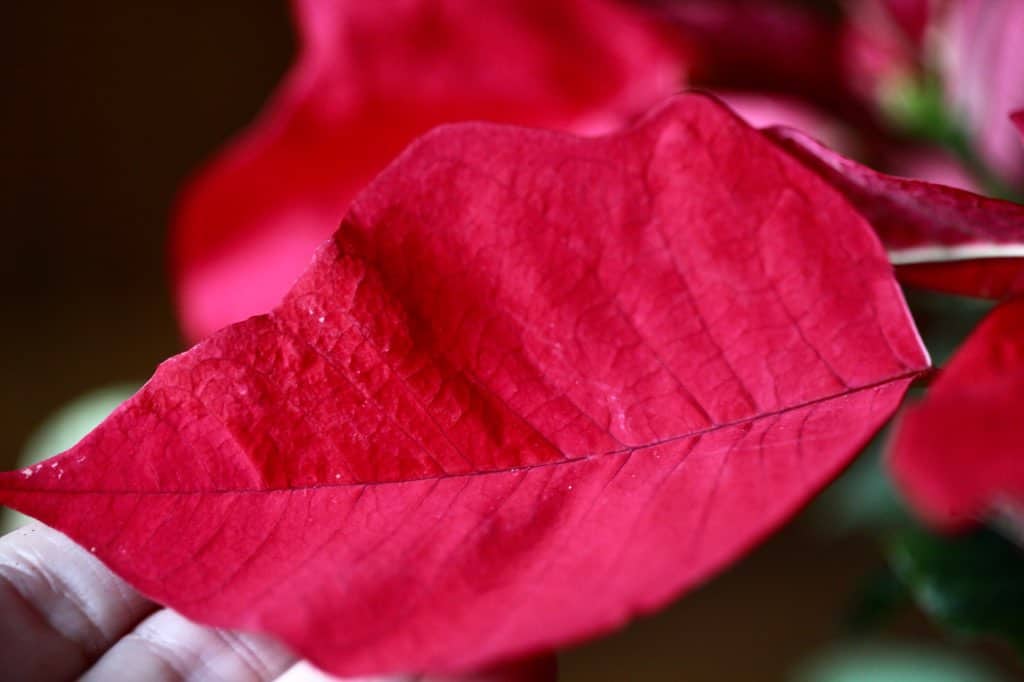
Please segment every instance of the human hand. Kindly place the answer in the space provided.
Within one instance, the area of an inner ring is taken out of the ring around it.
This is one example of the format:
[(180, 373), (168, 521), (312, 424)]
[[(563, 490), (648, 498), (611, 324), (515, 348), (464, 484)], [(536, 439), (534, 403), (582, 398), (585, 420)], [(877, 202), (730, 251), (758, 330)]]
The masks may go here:
[[(0, 538), (0, 675), (6, 680), (44, 682), (77, 678), (90, 682), (115, 680), (267, 682), (327, 682), (335, 679), (302, 662), (280, 644), (264, 636), (234, 632), (195, 624), (173, 611), (150, 602), (105, 567), (97, 558), (57, 531), (37, 522)], [(556, 664), (551, 657), (457, 678), (415, 677), (349, 678), (348, 682), (552, 682), (556, 677)]]

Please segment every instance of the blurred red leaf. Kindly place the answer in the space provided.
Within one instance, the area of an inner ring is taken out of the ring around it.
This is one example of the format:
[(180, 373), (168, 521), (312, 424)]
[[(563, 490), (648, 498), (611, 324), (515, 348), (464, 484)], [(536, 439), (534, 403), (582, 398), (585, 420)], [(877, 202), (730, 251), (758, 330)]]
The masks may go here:
[(1024, 290), (1024, 205), (985, 197), (957, 188), (880, 173), (844, 157), (797, 130), (777, 127), (765, 129), (765, 133), (844, 194), (876, 230), (886, 247), (901, 279), (915, 285), (953, 293), (999, 298)]
[(1024, 3), (1019, 0), (959, 0), (949, 3), (944, 19), (936, 26), (943, 38), (939, 43), (943, 83), (950, 105), (964, 126), (976, 155), (1005, 182), (1015, 187), (1024, 187), (1024, 150), (1018, 142), (1016, 132), (1007, 117), (1014, 111), (1024, 107), (1024, 77), (1020, 74), (1024, 58)]
[(845, 16), (840, 41), (845, 83), (863, 98), (877, 106), (885, 96), (885, 91), (900, 81), (915, 76), (920, 69), (921, 42), (930, 14), (927, 7), (927, 1), (910, 3), (888, 0), (853, 0), (844, 4)]
[(925, 40), (929, 23), (933, 21), (938, 9), (930, 0), (883, 0), (884, 5), (897, 25), (901, 28), (906, 36), (917, 46), (922, 46)]
[(496, 0), (479, 4), (455, 0), (294, 0), (302, 45), (297, 63), (260, 118), (195, 179), (183, 194), (174, 225), (174, 267), (179, 313), (186, 336), (194, 341), (228, 324), (265, 311), (276, 304), (309, 262), (317, 245), (336, 229), (352, 197), (414, 138), (439, 124), (463, 120), (486, 120), (593, 133), (605, 131), (652, 106), (681, 87), (681, 58), (641, 13), (611, 0)]
[(692, 76), (699, 84), (722, 88), (780, 93), (803, 97), (815, 102), (845, 103), (842, 81), (841, 54), (839, 48), (840, 25), (813, 9), (778, 0), (646, 0), (675, 29), (688, 47)]
[(915, 506), (926, 518), (940, 525), (955, 528), (993, 511), (1005, 510), (1017, 518), (1024, 509), (1024, 420), (1020, 411), (1024, 400), (1024, 298), (1001, 303), (976, 329), (934, 381), (924, 399), (904, 413), (897, 424), (889, 460), (894, 476)]
[[(971, 174), (970, 170), (954, 153), (928, 144), (920, 146), (912, 145), (893, 145), (890, 151), (879, 161), (887, 170), (888, 174), (905, 178), (911, 178), (931, 183), (957, 188), (978, 194), (983, 192), (977, 179)], [(843, 153), (842, 149), (831, 143), (828, 139), (813, 135), (817, 139), (836, 151)]]
[(712, 99), (688, 95), (673, 101), (628, 132), (597, 139), (481, 123), (444, 127), (416, 142), (357, 199), (337, 233), (275, 311), (232, 326), (162, 365), (143, 389), (73, 450), (37, 467), (0, 475), (0, 500), (64, 530), (145, 593), (201, 622), (274, 634), (334, 674), (468, 669), (603, 633), (707, 578), (775, 529), (834, 476), (889, 416), (927, 360), (884, 253), (869, 227), (839, 194)]

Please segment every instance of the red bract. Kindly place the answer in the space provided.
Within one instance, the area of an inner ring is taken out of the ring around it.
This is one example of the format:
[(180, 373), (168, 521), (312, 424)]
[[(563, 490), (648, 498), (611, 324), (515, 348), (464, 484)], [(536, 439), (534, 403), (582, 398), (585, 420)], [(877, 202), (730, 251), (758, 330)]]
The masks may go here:
[(941, 185), (883, 174), (843, 157), (798, 131), (784, 128), (773, 128), (763, 131), (847, 196), (877, 231), (904, 281), (916, 285), (954, 293), (999, 298), (1024, 289), (1024, 206)]
[(1000, 304), (980, 325), (949, 362), (921, 402), (904, 413), (896, 429), (889, 462), (896, 479), (920, 512), (939, 525), (956, 527), (991, 512), (1005, 511), (1016, 517), (1024, 510), (1024, 423), (1020, 407), (1024, 398), (1024, 298)]
[(174, 228), (174, 266), (179, 312), (186, 335), (194, 341), (223, 326), (272, 308), (309, 263), (316, 246), (336, 229), (352, 197), (414, 138), (440, 123), (462, 120), (488, 120), (593, 133), (608, 129), (676, 91), (682, 75), (678, 56), (639, 13), (608, 0), (495, 0), (476, 4), (457, 0), (295, 0), (303, 48), (297, 63), (261, 118), (200, 175), (184, 194)]
[(203, 623), (274, 633), (321, 667), (338, 674), (467, 669), (605, 632), (637, 613), (655, 609), (724, 566), (782, 523), (837, 472), (889, 416), (927, 360), (877, 237), (839, 194), (713, 100), (691, 95), (674, 101), (626, 133), (595, 139), (481, 123), (443, 127), (414, 144), (357, 199), (339, 230), (275, 311), (229, 327), (162, 365), (148, 385), (76, 448), (38, 467), (1, 475), (0, 500), (66, 531), (145, 593)]

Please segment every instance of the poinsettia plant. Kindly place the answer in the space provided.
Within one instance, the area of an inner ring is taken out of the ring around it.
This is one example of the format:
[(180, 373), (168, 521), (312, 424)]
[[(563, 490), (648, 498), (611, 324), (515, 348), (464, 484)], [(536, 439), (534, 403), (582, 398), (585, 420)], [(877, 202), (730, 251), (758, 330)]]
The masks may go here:
[[(897, 411), (886, 461), (910, 504), (930, 526), (892, 541), (893, 568), (910, 588), (954, 569), (934, 560), (940, 532), (988, 525), (1019, 542), (1024, 529), (1024, 218), (1021, 140), (1005, 134), (1024, 116), (1024, 79), (988, 77), (1013, 71), (1012, 48), (982, 66), (959, 33), (980, 21), (1009, 46), (1024, 17), (1012, 3), (859, 2), (831, 15), (789, 3), (551, 0), (295, 1), (302, 46), (296, 64), (262, 116), (187, 184), (173, 222), (173, 277), (188, 350), (165, 361), (147, 383), (78, 444), (51, 459), (0, 475), (0, 502), (62, 530), (144, 594), (200, 623), (270, 634), (330, 674), (462, 673), (553, 650), (612, 630), (702, 584), (784, 524), (842, 472)], [(946, 365), (935, 368), (901, 285), (1001, 301)], [(1020, 566), (1017, 547), (993, 536), (969, 547), (994, 553), (998, 567)], [(975, 628), (1024, 642), (1024, 626), (1009, 616)], [(947, 84), (948, 101), (916, 104), (936, 81)], [(898, 412), (909, 388), (923, 395)]]

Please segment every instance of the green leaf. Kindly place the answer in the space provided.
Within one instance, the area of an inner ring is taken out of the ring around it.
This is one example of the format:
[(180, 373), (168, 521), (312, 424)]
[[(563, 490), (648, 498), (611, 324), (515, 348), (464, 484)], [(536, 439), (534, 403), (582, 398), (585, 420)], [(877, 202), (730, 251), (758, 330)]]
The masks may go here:
[(921, 530), (906, 530), (895, 535), (888, 547), (888, 558), (893, 569), (908, 586), (918, 606), (936, 622), (959, 634), (970, 635), (988, 635), (1007, 640), (1024, 654), (1024, 552), (1010, 541), (990, 530), (982, 529), (971, 533), (954, 537), (940, 537)]
[(937, 78), (927, 74), (892, 78), (883, 83), (879, 95), (879, 105), (884, 118), (893, 128), (910, 137), (940, 144), (958, 150), (964, 146), (964, 132), (962, 122), (955, 117), (947, 105), (941, 84)]
[(973, 659), (944, 650), (910, 645), (896, 645), (879, 643), (841, 646), (818, 656), (799, 668), (791, 678), (791, 682), (1003, 682), (1006, 678)]
[(879, 629), (890, 619), (909, 605), (911, 600), (909, 591), (904, 583), (887, 565), (866, 575), (861, 581), (850, 602), (844, 621), (845, 626), (848, 631), (855, 634), (866, 634)]

